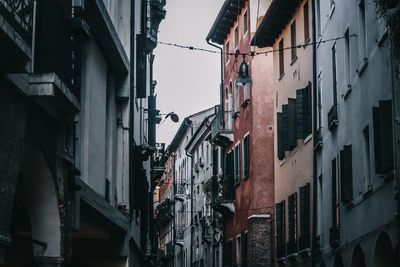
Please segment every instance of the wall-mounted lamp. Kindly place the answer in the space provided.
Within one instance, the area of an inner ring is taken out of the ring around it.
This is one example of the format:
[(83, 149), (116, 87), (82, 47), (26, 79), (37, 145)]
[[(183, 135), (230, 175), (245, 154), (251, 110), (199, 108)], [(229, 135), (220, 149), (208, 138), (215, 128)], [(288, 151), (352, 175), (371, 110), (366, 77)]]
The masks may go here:
[(252, 81), (249, 75), (249, 68), (246, 62), (245, 61), (245, 54), (243, 54), (243, 61), (240, 66), (239, 69), (238, 77), (235, 83), (238, 86), (248, 86), (252, 85)]

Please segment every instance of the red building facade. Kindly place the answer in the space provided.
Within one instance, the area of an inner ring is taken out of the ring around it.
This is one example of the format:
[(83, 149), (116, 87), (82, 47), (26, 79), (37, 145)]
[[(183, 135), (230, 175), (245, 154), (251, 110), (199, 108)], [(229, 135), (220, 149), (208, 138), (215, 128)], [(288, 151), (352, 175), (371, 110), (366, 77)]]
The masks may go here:
[[(227, 0), (221, 9), (206, 40), (223, 46), (224, 57), (222, 61), (223, 73), (223, 88), (221, 110), (224, 122), (220, 128), (219, 132), (214, 130), (211, 137), (214, 142), (224, 148), (223, 172), (222, 177), (223, 193), (216, 208), (220, 210), (224, 219), (224, 266), (230, 266), (235, 264), (239, 266), (270, 266), (272, 262), (272, 218), (274, 210), (274, 163), (273, 116), (272, 63), (272, 56), (261, 55), (257, 56), (251, 56), (253, 49), (250, 45), (252, 34), (251, 30), (252, 21), (257, 21), (256, 15), (250, 14), (251, 1), (233, 1)], [(244, 61), (249, 65), (251, 78), (254, 83), (250, 86), (239, 86), (235, 84), (238, 77), (239, 65)]]

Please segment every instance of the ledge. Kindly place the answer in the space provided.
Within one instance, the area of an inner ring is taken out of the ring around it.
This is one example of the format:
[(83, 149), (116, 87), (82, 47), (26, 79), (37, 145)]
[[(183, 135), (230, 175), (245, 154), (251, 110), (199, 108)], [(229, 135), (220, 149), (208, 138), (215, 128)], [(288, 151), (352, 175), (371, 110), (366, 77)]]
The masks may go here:
[(128, 74), (129, 70), (129, 60), (122, 44), (109, 15), (103, 1), (101, 0), (92, 0), (85, 2), (85, 9), (84, 13), (97, 41), (99, 42), (102, 51), (108, 62), (111, 66), (114, 72), (118, 74)]

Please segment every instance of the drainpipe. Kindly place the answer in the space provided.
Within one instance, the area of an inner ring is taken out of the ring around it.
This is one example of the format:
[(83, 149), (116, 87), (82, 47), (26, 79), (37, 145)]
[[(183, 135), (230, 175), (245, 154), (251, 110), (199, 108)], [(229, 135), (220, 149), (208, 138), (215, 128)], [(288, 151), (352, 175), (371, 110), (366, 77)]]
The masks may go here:
[[(134, 193), (133, 186), (134, 161), (135, 159), (133, 158), (134, 154), (133, 145), (134, 147), (134, 100), (135, 76), (134, 77), (135, 69), (135, 60), (134, 62), (135, 54), (135, 39), (136, 34), (135, 25), (135, 7), (136, 1), (131, 1), (130, 32), (130, 87), (129, 102), (130, 100), (129, 107), (129, 158), (130, 156), (129, 165), (129, 191), (130, 209), (133, 210), (134, 202), (133, 198)], [(131, 244), (129, 244), (129, 266), (134, 266), (133, 259), (134, 255), (131, 248)], [(130, 213), (128, 229), (128, 233), (130, 237), (131, 225), (133, 219), (133, 215), (134, 214)], [(128, 243), (134, 242), (133, 240)]]
[(36, 38), (36, 24), (37, 2), (38, 1), (34, 0), (33, 5), (33, 12), (32, 29), (32, 39), (31, 64), (31, 73), (34, 73), (35, 57)]
[(225, 125), (224, 116), (225, 113), (224, 108), (224, 78), (223, 74), (224, 70), (224, 65), (223, 48), (214, 44), (210, 42), (210, 39), (207, 39), (207, 44), (216, 48), (219, 50), (220, 50), (220, 111), (223, 115), (221, 117), (221, 121), (222, 129), (225, 129)]
[[(312, 118), (313, 122), (312, 124), (313, 138), (313, 148), (315, 147), (316, 143), (316, 135), (317, 127), (316, 129), (317, 113), (317, 70), (316, 63), (317, 65), (316, 49), (317, 51), (316, 42), (317, 38), (316, 33), (316, 17), (315, 19), (316, 5), (315, 0), (312, 0), (312, 22), (313, 28), (312, 26), (313, 44), (313, 82), (312, 90), (313, 98), (313, 114)], [(317, 167), (317, 155), (313, 149), (313, 192), (312, 227), (311, 251), (312, 259), (312, 266), (316, 266), (314, 255), (315, 253), (314, 248), (315, 250), (314, 242), (316, 238), (317, 226), (317, 190), (318, 186)]]

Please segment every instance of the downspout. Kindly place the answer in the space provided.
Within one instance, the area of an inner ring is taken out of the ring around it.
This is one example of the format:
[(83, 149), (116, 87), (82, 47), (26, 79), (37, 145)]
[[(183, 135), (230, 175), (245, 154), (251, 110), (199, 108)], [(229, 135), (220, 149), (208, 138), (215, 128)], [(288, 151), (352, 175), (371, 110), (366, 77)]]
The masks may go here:
[[(312, 118), (313, 138), (313, 149), (317, 142), (316, 140), (317, 124), (316, 125), (317, 117), (317, 68), (316, 63), (317, 65), (316, 50), (317, 50), (316, 43), (316, 20), (315, 16), (316, 12), (316, 0), (312, 0), (312, 23), (313, 47), (312, 45), (313, 53), (312, 51), (313, 57), (313, 83), (312, 90), (313, 98), (312, 96), (313, 114)], [(316, 266), (315, 258), (314, 255), (316, 254), (314, 241), (316, 240), (317, 226), (317, 190), (318, 186), (317, 167), (317, 155), (314, 149), (313, 150), (313, 193), (312, 226), (311, 252), (312, 258), (312, 266)]]
[(222, 129), (225, 129), (225, 122), (224, 117), (225, 119), (224, 102), (224, 63), (223, 48), (220, 47), (210, 42), (210, 39), (207, 39), (207, 44), (216, 48), (219, 50), (220, 50), (220, 112), (222, 113), (221, 120)]
[[(134, 204), (134, 195), (133, 184), (134, 176), (133, 178), (134, 169), (134, 165), (133, 163), (135, 159), (133, 158), (134, 154), (134, 148), (133, 150), (134, 142), (134, 131), (133, 133), (134, 125), (134, 101), (135, 75), (134, 77), (135, 69), (135, 38), (136, 34), (135, 29), (135, 8), (136, 0), (131, 1), (131, 13), (130, 18), (131, 22), (130, 33), (130, 78), (129, 109), (129, 159), (130, 157), (129, 164), (129, 190), (130, 210), (133, 210)], [(133, 257), (134, 257), (131, 247), (129, 243), (129, 266), (133, 267), (134, 263)], [(133, 215), (131, 211), (129, 219), (128, 231), (129, 239), (130, 241), (130, 233), (132, 225)], [(135, 242), (131, 241), (129, 242)]]

